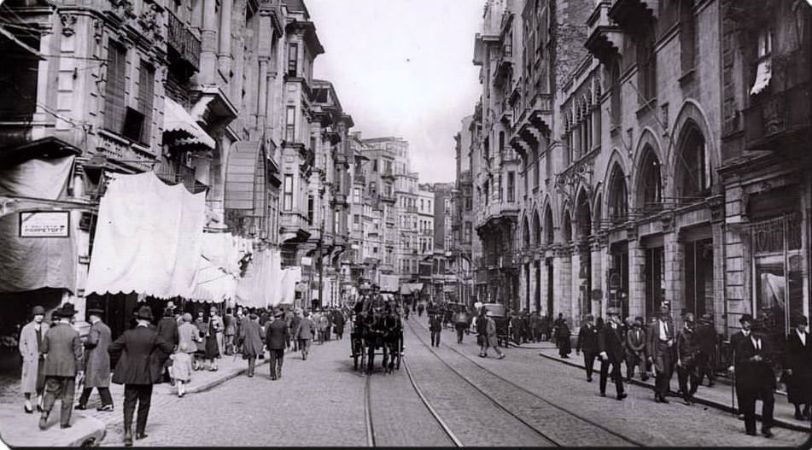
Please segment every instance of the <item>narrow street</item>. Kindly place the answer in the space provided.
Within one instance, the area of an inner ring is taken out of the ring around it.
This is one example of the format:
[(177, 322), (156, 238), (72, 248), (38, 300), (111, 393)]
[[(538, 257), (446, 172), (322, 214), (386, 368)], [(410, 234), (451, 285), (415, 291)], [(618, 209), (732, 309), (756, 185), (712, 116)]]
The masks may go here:
[[(370, 378), (352, 370), (348, 339), (313, 345), (310, 359), (304, 362), (299, 354), (287, 353), (281, 381), (270, 381), (267, 364), (260, 366), (254, 379), (242, 375), (209, 390), (166, 402), (151, 411), (146, 439), (136, 442), (136, 446), (339, 446), (402, 446), (455, 446), (455, 440), (464, 446), (737, 446), (801, 446), (810, 435), (776, 427), (772, 440), (743, 434), (743, 423), (727, 412), (699, 405), (689, 407), (675, 401), (667, 405), (654, 404), (650, 390), (634, 386), (628, 387), (629, 397), (620, 403), (613, 396), (599, 397), (597, 379), (591, 385), (585, 382), (582, 370), (540, 357), (535, 350), (508, 348), (504, 360), (476, 358), (478, 350), (474, 335), (466, 336), (462, 345), (456, 343), (453, 331), (445, 329), (441, 348), (430, 348), (425, 319), (411, 318), (405, 324), (405, 363), (391, 375), (378, 368)], [(122, 428), (120, 424), (110, 425), (102, 446), (121, 446)], [(411, 383), (407, 369), (432, 411), (425, 405)], [(365, 410), (371, 411), (368, 426)]]

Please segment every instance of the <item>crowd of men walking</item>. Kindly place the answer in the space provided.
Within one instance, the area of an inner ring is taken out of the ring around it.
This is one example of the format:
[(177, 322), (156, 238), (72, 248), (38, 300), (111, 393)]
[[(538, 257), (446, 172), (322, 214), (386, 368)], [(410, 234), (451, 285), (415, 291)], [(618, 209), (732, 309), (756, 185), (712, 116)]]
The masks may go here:
[[(654, 402), (669, 403), (670, 380), (676, 370), (679, 388), (677, 395), (681, 396), (686, 405), (693, 405), (697, 390), (707, 376), (709, 387), (715, 385), (715, 358), (719, 350), (716, 332), (710, 315), (704, 314), (698, 324), (692, 312), (685, 314), (682, 329), (676, 331), (667, 306), (663, 306), (659, 314), (646, 327), (641, 317), (621, 322), (617, 309), (609, 308), (606, 321), (588, 314), (579, 330), (576, 345), (576, 354), (583, 352), (587, 381), (592, 383), (595, 359), (600, 359), (600, 372), (599, 389), (601, 396), (605, 396), (607, 383), (610, 377), (614, 384), (617, 400), (623, 400), (626, 396), (621, 364), (626, 366), (626, 382), (632, 381), (636, 367), (643, 382), (653, 373), (655, 379)], [(777, 386), (775, 368), (780, 362), (782, 379), (786, 383), (789, 402), (795, 406), (795, 419), (809, 421), (812, 401), (812, 343), (808, 343), (808, 320), (802, 316), (793, 318), (793, 329), (786, 338), (785, 352), (782, 361), (775, 361), (775, 353), (762, 321), (755, 321), (751, 315), (745, 314), (740, 317), (741, 331), (731, 336), (732, 363), (728, 369), (734, 383), (737, 402), (748, 435), (756, 435), (756, 400), (762, 400), (762, 436), (773, 437), (771, 429), (774, 425), (774, 391)], [(560, 356), (565, 359), (569, 353), (569, 330), (563, 317), (559, 316), (555, 325)]]
[(70, 428), (77, 384), (83, 388), (75, 409), (86, 410), (93, 388), (97, 389), (101, 403), (96, 410), (106, 412), (115, 410), (109, 387), (111, 382), (124, 385), (123, 413), (124, 417), (124, 445), (130, 447), (134, 440), (147, 438), (146, 428), (154, 385), (167, 381), (176, 387), (178, 397), (184, 397), (186, 387), (196, 370), (218, 371), (217, 361), (225, 355), (241, 355), (248, 363), (247, 377), (254, 377), (256, 360), (263, 359), (268, 350), (271, 380), (281, 380), (285, 350), (301, 352), (303, 359), (307, 359), (312, 339), (322, 343), (331, 339), (332, 332), (342, 340), (347, 311), (335, 308), (314, 311), (312, 315), (306, 310), (244, 310), (239, 307), (234, 315), (229, 308), (223, 317), (215, 306), (211, 308), (208, 317), (201, 310), (193, 323), (192, 313), (180, 313), (171, 301), (164, 307), (164, 315), (156, 324), (150, 306), (143, 305), (134, 309), (129, 329), (113, 341), (110, 328), (102, 321), (104, 310), (90, 307), (87, 312), (90, 329), (85, 337), (74, 327), (76, 312), (72, 303), (66, 303), (51, 313), (51, 324), (45, 322), (45, 310), (40, 305), (32, 308), (32, 320), (22, 328), (18, 346), (23, 359), (21, 382), (25, 413), (34, 414), (32, 396), (36, 395), (36, 409), (40, 414), (39, 429), (49, 429), (49, 418), (56, 401), (60, 401), (60, 428)]

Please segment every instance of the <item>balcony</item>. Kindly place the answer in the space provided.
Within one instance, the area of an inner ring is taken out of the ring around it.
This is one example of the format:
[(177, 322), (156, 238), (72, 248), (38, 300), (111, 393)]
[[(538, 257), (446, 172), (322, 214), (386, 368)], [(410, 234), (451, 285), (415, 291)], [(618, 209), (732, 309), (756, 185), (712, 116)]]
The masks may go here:
[(410, 213), (418, 213), (418, 208), (414, 206), (407, 206), (406, 209), (407, 212)]
[(585, 44), (586, 49), (603, 64), (608, 65), (619, 53), (619, 49), (623, 48), (623, 35), (619, 28), (609, 19), (609, 11), (611, 7), (611, 2), (604, 0), (599, 3), (587, 23), (590, 29), (590, 34)]
[(349, 206), (347, 194), (346, 196), (344, 193), (334, 193), (332, 204), (334, 206), (338, 205), (343, 206)]
[(616, 0), (614, 5), (608, 10), (608, 16), (612, 19), (623, 29), (630, 32), (635, 33), (642, 29), (650, 22), (656, 20), (659, 12), (659, 3), (653, 0)]
[(480, 208), (476, 215), (476, 228), (478, 229), (503, 221), (517, 222), (520, 209), (518, 203), (514, 202), (497, 201)]
[(201, 47), (201, 41), (191, 32), (189, 28), (172, 13), (168, 13), (168, 32), (167, 43), (170, 50), (176, 52), (178, 57), (195, 71), (199, 70)]
[(380, 201), (385, 202), (392, 204), (396, 204), (396, 198), (390, 195), (381, 194), (379, 197)]
[(750, 107), (744, 110), (744, 125), (746, 146), (748, 150), (775, 150), (807, 145), (812, 139), (812, 130), (810, 126), (812, 122), (812, 114), (810, 108), (810, 83), (805, 83), (784, 91), (772, 94), (764, 93), (758, 96)]
[(366, 183), (366, 179), (365, 175), (357, 173), (353, 175), (354, 181), (354, 183), (358, 184), (362, 184), (365, 185)]
[(395, 180), (395, 176), (392, 170), (391, 169), (389, 170), (384, 170), (386, 171), (382, 172), (381, 177), (383, 179), (389, 179), (394, 181)]

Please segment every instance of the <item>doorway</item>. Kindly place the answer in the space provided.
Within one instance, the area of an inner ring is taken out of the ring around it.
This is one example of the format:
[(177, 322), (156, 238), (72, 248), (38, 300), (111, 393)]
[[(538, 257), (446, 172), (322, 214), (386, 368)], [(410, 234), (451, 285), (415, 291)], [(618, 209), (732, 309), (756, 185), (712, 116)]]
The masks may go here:
[(714, 284), (713, 255), (713, 239), (704, 239), (685, 243), (685, 311), (693, 313), (697, 317), (707, 313), (713, 313)]
[(655, 316), (659, 311), (660, 307), (665, 299), (664, 272), (664, 247), (654, 247), (645, 249), (645, 308), (644, 312), (648, 318)]
[(535, 289), (534, 304), (537, 311), (541, 309), (541, 282), (540, 284), (541, 276), (541, 266), (540, 261), (535, 261), (534, 263), (535, 285)]
[(553, 296), (554, 288), (554, 280), (553, 259), (548, 257), (545, 261), (547, 272), (547, 314), (550, 318), (554, 316), (554, 300)]
[(628, 317), (630, 311), (628, 298), (629, 286), (629, 270), (628, 243), (624, 241), (612, 244), (610, 251), (612, 264), (610, 269), (608, 286), (610, 299), (613, 303), (611, 306), (620, 307), (621, 311), (622, 317)]

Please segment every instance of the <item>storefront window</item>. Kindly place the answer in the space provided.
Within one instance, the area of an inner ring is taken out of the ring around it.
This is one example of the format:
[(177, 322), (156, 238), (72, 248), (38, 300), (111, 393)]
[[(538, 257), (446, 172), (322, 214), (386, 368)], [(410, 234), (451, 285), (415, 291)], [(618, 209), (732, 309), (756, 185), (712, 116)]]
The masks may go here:
[(775, 344), (776, 360), (780, 361), (783, 350), (784, 337), (790, 330), (792, 318), (799, 315), (809, 316), (808, 304), (804, 301), (803, 286), (806, 275), (803, 268), (803, 260), (804, 256), (801, 243), (801, 214), (794, 213), (752, 224), (750, 229), (751, 247), (753, 254), (753, 287), (754, 315), (764, 321), (765, 331)]

